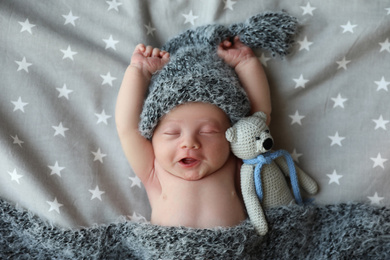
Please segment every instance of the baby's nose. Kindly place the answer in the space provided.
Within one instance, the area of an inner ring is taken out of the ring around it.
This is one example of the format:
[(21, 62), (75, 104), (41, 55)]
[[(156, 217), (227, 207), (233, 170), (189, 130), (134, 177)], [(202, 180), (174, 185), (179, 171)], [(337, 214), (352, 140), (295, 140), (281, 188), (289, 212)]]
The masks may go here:
[(194, 136), (188, 135), (189, 136), (184, 136), (183, 139), (181, 146), (181, 148), (186, 149), (198, 149), (200, 148), (200, 144), (199, 142)]

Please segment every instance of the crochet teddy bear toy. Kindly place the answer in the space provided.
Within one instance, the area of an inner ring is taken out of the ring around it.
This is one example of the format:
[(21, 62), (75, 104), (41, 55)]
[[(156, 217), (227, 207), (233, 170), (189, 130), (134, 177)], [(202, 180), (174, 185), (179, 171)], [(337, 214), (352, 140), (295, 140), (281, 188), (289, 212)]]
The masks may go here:
[[(299, 184), (310, 194), (315, 194), (318, 190), (318, 185), (314, 180), (298, 167), (294, 163), (290, 155), (285, 150), (279, 150), (275, 152), (270, 152), (273, 145), (273, 139), (266, 124), (266, 115), (262, 112), (256, 112), (251, 116), (243, 118), (226, 131), (226, 138), (230, 142), (232, 152), (238, 157), (242, 159), (244, 163), (241, 168), (240, 176), (241, 180), (241, 190), (248, 215), (256, 230), (261, 235), (265, 235), (268, 231), (268, 225), (262, 207), (265, 209), (272, 207), (283, 205), (288, 205), (294, 203), (303, 204), (299, 189)], [(291, 181), (291, 186), (294, 196), (291, 192), (285, 176), (289, 176)]]

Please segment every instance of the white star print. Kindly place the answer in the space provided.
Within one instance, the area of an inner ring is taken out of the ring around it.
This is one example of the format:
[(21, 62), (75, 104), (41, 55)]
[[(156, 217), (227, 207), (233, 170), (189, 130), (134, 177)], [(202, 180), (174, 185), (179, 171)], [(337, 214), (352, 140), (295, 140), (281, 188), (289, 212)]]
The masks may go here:
[(380, 153), (379, 152), (376, 158), (370, 158), (373, 162), (374, 160), (374, 163), (373, 168), (378, 167), (378, 166), (384, 169), (384, 162), (385, 162), (389, 159), (382, 158)]
[(371, 205), (380, 205), (380, 202), (385, 198), (383, 197), (379, 197), (378, 193), (376, 191), (374, 195), (375, 196), (369, 197), (371, 196), (366, 197), (371, 201)]
[(292, 120), (291, 125), (295, 124), (296, 123), (300, 125), (302, 125), (301, 120), (306, 116), (303, 116), (299, 115), (299, 114), (298, 110), (297, 110), (294, 115), (289, 115), (289, 116)]
[(108, 85), (113, 86), (112, 83), (113, 80), (116, 80), (116, 78), (111, 76), (110, 72), (109, 72), (105, 75), (100, 75), (103, 79), (102, 85), (106, 84), (110, 84)]
[(21, 147), (23, 146), (21, 145), (25, 142), (21, 140), (20, 140), (18, 136), (16, 134), (15, 136), (11, 136), (13, 140), (13, 144), (16, 144), (20, 146)]
[(134, 212), (132, 215), (133, 216), (128, 216), (131, 221), (134, 222), (147, 222), (145, 217), (139, 214)]
[(146, 27), (147, 31), (147, 35), (149, 35), (149, 34), (153, 36), (154, 36), (154, 32), (156, 29), (157, 28), (153, 28), (151, 25), (151, 23), (150, 21), (148, 25), (145, 24), (144, 26)]
[(268, 57), (266, 57), (264, 53), (262, 53), (260, 58), (259, 59), (263, 66), (267, 67), (267, 62), (272, 59)]
[(295, 162), (296, 161), (298, 164), (299, 162), (299, 157), (303, 156), (302, 155), (301, 153), (297, 153), (296, 149), (295, 148), (291, 154), (291, 156)]
[(23, 112), (24, 114), (24, 108), (27, 104), (28, 106), (28, 103), (23, 102), (20, 96), (17, 101), (12, 101), (10, 102), (14, 104), (14, 106), (15, 106), (13, 111), (15, 111), (19, 110)]
[(105, 193), (105, 192), (100, 190), (98, 186), (96, 186), (94, 190), (90, 190), (88, 191), (92, 193), (92, 195), (91, 200), (95, 199), (95, 198), (100, 200), (101, 202), (102, 200), (101, 195)]
[(386, 128), (386, 124), (390, 122), (388, 120), (384, 120), (381, 114), (380, 116), (377, 120), (373, 119), (374, 123), (375, 121), (376, 127), (375, 125), (375, 130), (379, 128), (381, 128), (385, 130), (387, 130)]
[(108, 10), (108, 11), (112, 9), (117, 10), (115, 11), (119, 11), (118, 7), (122, 5), (122, 3), (115, 1), (117, 0), (113, 0), (111, 1), (107, 1), (105, 2), (109, 5)]
[(224, 9), (224, 10), (227, 9), (233, 10), (233, 5), (236, 4), (236, 1), (228, 0), (223, 0), (224, 4), (225, 4)]
[(340, 92), (336, 98), (330, 98), (334, 101), (334, 105), (333, 108), (337, 108), (335, 107), (340, 106), (342, 108), (344, 108), (344, 102), (348, 100), (349, 99), (343, 98), (342, 99)]
[(309, 80), (303, 78), (303, 77), (302, 73), (298, 79), (294, 79), (292, 80), (296, 82), (295, 88), (299, 88), (300, 87), (305, 88), (305, 85)]
[(55, 201), (50, 202), (52, 201), (45, 201), (50, 205), (50, 209), (48, 210), (49, 212), (54, 210), (55, 211), (59, 214), (60, 214), (60, 207), (61, 207), (64, 205), (58, 202), (56, 196), (54, 200)]
[(59, 122), (61, 123), (57, 126), (53, 126), (51, 127), (55, 129), (55, 131), (54, 136), (59, 135), (63, 135), (61, 136), (65, 137), (65, 131), (68, 131), (69, 129), (70, 128), (65, 128), (62, 124), (62, 122)]
[(191, 23), (193, 26), (194, 24), (194, 22), (196, 18), (197, 20), (198, 16), (194, 16), (193, 13), (192, 9), (189, 13), (190, 14), (183, 14), (181, 15), (185, 17), (185, 21), (184, 24)]
[(91, 152), (94, 156), (94, 161), (98, 161), (97, 160), (101, 162), (102, 164), (103, 162), (103, 158), (107, 156), (106, 154), (101, 153), (101, 151), (99, 147), (97, 151), (98, 152), (92, 152), (91, 150)]
[(337, 61), (335, 62), (339, 65), (337, 69), (344, 68), (342, 69), (347, 70), (347, 66), (346, 65), (352, 61), (350, 60), (346, 60), (346, 59), (345, 55), (341, 61)]
[(75, 20), (76, 20), (80, 17), (74, 16), (73, 15), (71, 10), (68, 14), (69, 15), (61, 15), (65, 18), (65, 22), (64, 25), (69, 24), (73, 24), (71, 25), (75, 26)]
[(19, 185), (20, 183), (19, 179), (25, 176), (17, 174), (16, 168), (15, 170), (14, 168), (13, 172), (8, 172), (8, 173), (11, 177), (11, 181), (14, 181), (18, 183)]
[(105, 114), (105, 110), (103, 109), (101, 114), (95, 114), (98, 118), (97, 124), (101, 123), (101, 122), (107, 125), (107, 119), (113, 117), (109, 115), (107, 115)]
[(110, 35), (108, 39), (103, 39), (103, 40), (106, 44), (105, 50), (106, 49), (111, 48), (115, 50), (116, 50), (116, 47), (115, 46), (119, 41), (114, 40), (112, 37), (112, 35)]
[(29, 63), (27, 62), (25, 57), (22, 57), (24, 58), (20, 61), (14, 61), (18, 64), (18, 68), (17, 71), (23, 70), (27, 72), (28, 74), (29, 70), (28, 72), (28, 67), (32, 65), (32, 63)]
[(310, 2), (308, 2), (306, 6), (301, 6), (299, 7), (303, 9), (303, 13), (302, 15), (308, 14), (312, 16), (313, 16), (313, 12), (311, 11), (313, 11), (317, 8), (313, 7), (311, 7)]
[(20, 32), (26, 31), (30, 33), (31, 35), (32, 33), (31, 29), (36, 26), (35, 24), (31, 24), (29, 21), (29, 19), (26, 19), (25, 22), (18, 22), (22, 27)]
[(379, 45), (381, 45), (381, 47), (380, 52), (385, 51), (385, 50), (390, 53), (390, 43), (387, 37), (386, 40), (384, 42), (380, 42)]
[(330, 179), (328, 184), (335, 183), (339, 185), (340, 185), (339, 180), (339, 179), (343, 177), (343, 175), (338, 175), (335, 169), (332, 174), (327, 174), (327, 175)]
[(377, 91), (381, 90), (382, 89), (386, 91), (388, 91), (388, 88), (387, 87), (390, 83), (389, 81), (388, 83), (382, 75), (382, 77), (380, 81), (375, 81), (374, 83), (378, 86)]
[(342, 146), (341, 141), (345, 139), (345, 137), (343, 137), (339, 136), (339, 134), (337, 131), (334, 136), (328, 136), (332, 141), (330, 145), (331, 146), (335, 145), (336, 144), (340, 146)]
[(134, 177), (129, 177), (129, 178), (131, 181), (132, 182), (131, 187), (138, 186), (140, 189), (141, 187), (141, 183), (140, 179), (136, 176)]
[(387, 9), (387, 15), (390, 15), (390, 8), (385, 8), (386, 11)]
[(314, 43), (307, 40), (307, 36), (306, 35), (303, 41), (298, 41), (298, 43), (300, 46), (299, 51), (304, 50), (302, 49), (307, 49), (305, 50), (310, 51), (309, 45), (310, 46)]
[(68, 95), (73, 92), (73, 90), (67, 89), (67, 87), (65, 83), (62, 88), (55, 88), (59, 91), (59, 95), (58, 98), (64, 97), (69, 100), (69, 96)]
[(56, 160), (55, 165), (51, 166), (47, 166), (51, 169), (51, 171), (50, 175), (54, 175), (55, 174), (59, 176), (60, 178), (61, 176), (61, 172), (64, 168), (65, 170), (65, 167), (61, 167), (59, 166), (57, 161)]
[(353, 30), (357, 25), (352, 25), (350, 21), (347, 21), (349, 22), (345, 25), (343, 25), (339, 26), (343, 28), (343, 33), (350, 32), (350, 33), (354, 33)]
[(65, 50), (61, 50), (60, 48), (60, 51), (64, 53), (64, 55), (62, 59), (64, 59), (68, 58), (72, 60), (72, 61), (74, 60), (73, 57), (76, 53), (77, 55), (77, 52), (73, 52), (71, 49), (70, 45), (67, 46), (69, 47)]

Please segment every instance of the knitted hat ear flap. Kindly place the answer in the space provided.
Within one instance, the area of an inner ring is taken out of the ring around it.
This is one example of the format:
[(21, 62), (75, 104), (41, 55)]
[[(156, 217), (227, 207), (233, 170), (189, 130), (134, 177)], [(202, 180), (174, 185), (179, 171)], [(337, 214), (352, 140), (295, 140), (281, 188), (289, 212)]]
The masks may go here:
[(284, 12), (268, 12), (256, 15), (249, 18), (246, 22), (233, 24), (228, 27), (214, 24), (199, 27), (194, 29), (190, 29), (169, 40), (161, 49), (168, 51), (171, 55), (175, 54), (177, 50), (185, 46), (207, 45), (215, 49), (223, 40), (231, 37), (238, 36), (243, 43), (252, 48), (261, 48), (270, 51), (274, 57), (276, 53), (282, 57), (288, 54), (290, 48), (294, 41), (293, 37), (296, 33), (298, 28), (298, 23), (296, 18)]

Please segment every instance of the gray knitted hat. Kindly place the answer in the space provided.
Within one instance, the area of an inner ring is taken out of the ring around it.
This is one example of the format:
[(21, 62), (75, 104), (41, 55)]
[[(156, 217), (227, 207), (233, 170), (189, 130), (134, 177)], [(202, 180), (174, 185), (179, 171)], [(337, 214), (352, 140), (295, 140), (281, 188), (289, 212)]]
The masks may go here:
[(246, 94), (241, 86), (235, 71), (224, 62), (216, 53), (217, 46), (224, 40), (238, 35), (242, 42), (252, 48), (262, 48), (271, 51), (274, 57), (276, 53), (284, 57), (293, 42), (293, 37), (297, 29), (297, 19), (282, 12), (259, 14), (250, 18), (244, 23), (234, 24), (229, 27), (218, 25), (208, 25), (188, 30), (167, 42), (162, 48), (170, 53), (171, 57), (170, 61), (164, 66), (162, 70), (153, 75), (147, 96), (142, 110), (139, 130), (144, 137), (151, 139), (155, 128), (162, 117), (178, 105), (190, 102), (202, 102), (214, 104), (223, 110), (228, 116), (233, 124), (250, 112), (250, 104)]

